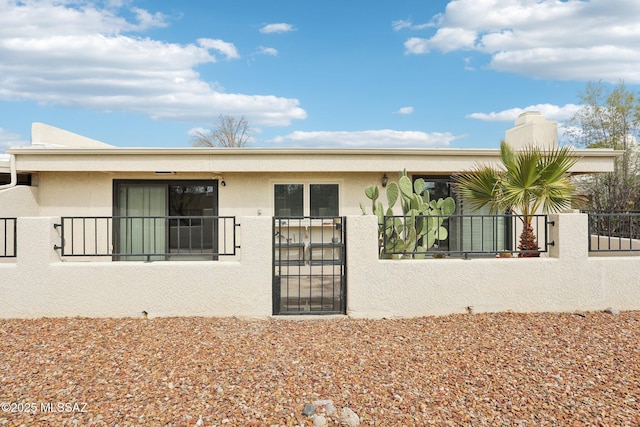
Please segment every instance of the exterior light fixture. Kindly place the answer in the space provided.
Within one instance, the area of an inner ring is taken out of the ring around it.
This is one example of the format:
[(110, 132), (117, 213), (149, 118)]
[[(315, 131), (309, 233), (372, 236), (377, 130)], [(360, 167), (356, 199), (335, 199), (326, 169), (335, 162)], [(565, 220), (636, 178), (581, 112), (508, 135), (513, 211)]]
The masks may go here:
[(386, 174), (386, 173), (382, 176), (381, 183), (383, 188), (387, 186), (388, 182), (388, 178)]

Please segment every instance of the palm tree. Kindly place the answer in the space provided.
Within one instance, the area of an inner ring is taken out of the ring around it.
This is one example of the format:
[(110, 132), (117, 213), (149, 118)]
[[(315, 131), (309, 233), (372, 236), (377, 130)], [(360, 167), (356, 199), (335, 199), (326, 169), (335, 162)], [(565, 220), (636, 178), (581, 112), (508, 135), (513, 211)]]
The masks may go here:
[(502, 140), (501, 145), (501, 153), (502, 169), (488, 166), (479, 166), (472, 170), (454, 176), (454, 185), (463, 199), (469, 203), (472, 209), (476, 210), (488, 205), (491, 213), (502, 213), (511, 210), (520, 216), (523, 226), (518, 249), (522, 251), (521, 256), (535, 256), (539, 254), (536, 236), (531, 224), (534, 214), (540, 210), (544, 213), (557, 212), (571, 207), (572, 202), (579, 199), (576, 189), (572, 183), (568, 171), (578, 160), (568, 146), (546, 150), (531, 145), (518, 152)]

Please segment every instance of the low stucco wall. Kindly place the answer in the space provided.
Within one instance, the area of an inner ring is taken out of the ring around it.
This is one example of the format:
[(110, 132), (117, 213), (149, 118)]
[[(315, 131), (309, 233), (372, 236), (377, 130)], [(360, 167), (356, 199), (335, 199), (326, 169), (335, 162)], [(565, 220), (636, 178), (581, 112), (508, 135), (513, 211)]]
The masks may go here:
[(597, 254), (597, 256), (603, 256), (599, 254), (615, 254), (617, 250), (623, 252), (626, 251), (636, 251), (640, 250), (640, 240), (636, 239), (608, 237), (606, 236), (590, 235), (591, 243), (591, 247), (594, 252), (592, 254)]
[[(587, 215), (582, 214), (553, 215), (549, 241), (555, 242), (546, 258), (476, 259), (379, 260), (377, 254), (377, 225), (375, 216), (348, 216), (347, 223), (347, 313), (350, 317), (389, 318), (464, 313), (469, 306), (476, 312), (514, 311), (518, 312), (600, 310), (610, 307), (622, 310), (640, 310), (640, 257), (588, 257)], [(18, 258), (0, 264), (0, 318), (70, 317), (75, 316), (102, 317), (139, 317), (144, 309), (151, 316), (219, 316), (270, 317), (272, 308), (271, 217), (239, 217), (239, 256), (230, 261), (130, 262), (79, 262), (61, 258), (53, 246), (61, 241), (58, 232), (53, 226), (60, 218), (20, 218), (18, 222)]]
[(24, 186), (21, 185), (1, 190), (2, 196), (0, 206), (0, 217), (14, 217), (37, 216), (39, 215), (39, 209), (38, 200), (39, 188), (32, 186)]
[(20, 218), (18, 222), (18, 256), (13, 263), (0, 263), (0, 318), (68, 317), (75, 316), (100, 317), (140, 317), (143, 310), (151, 316), (249, 316), (265, 317), (271, 315), (271, 218), (244, 218), (239, 228), (240, 256), (234, 261), (222, 261), (138, 262), (77, 262), (61, 259), (52, 246), (59, 242), (59, 236), (53, 225), (59, 218)]
[(381, 318), (406, 317), (465, 313), (470, 306), (474, 312), (491, 312), (504, 311), (527, 312), (588, 310), (600, 310), (611, 307), (621, 310), (640, 310), (640, 257), (588, 258), (588, 231), (586, 214), (571, 214), (551, 215), (554, 224), (550, 231), (550, 241), (554, 242), (548, 257), (534, 258), (394, 260), (378, 260), (375, 230), (376, 218), (371, 216), (350, 217), (348, 224), (348, 316)]

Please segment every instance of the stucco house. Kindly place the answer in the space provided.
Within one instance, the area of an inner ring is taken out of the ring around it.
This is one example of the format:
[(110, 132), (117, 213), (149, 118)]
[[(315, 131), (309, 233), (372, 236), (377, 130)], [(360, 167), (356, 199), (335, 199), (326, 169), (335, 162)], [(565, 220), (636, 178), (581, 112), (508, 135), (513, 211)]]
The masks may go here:
[[(350, 267), (346, 229), (351, 226), (350, 216), (362, 217), (360, 203), (367, 202), (363, 189), (397, 177), (397, 173), (405, 168), (412, 178), (423, 178), (434, 197), (451, 196), (450, 175), (482, 163), (498, 163), (500, 149), (415, 148), (411, 149), (183, 148), (126, 148), (116, 147), (41, 123), (32, 124), (32, 146), (12, 148), (0, 159), (0, 218), (18, 218), (17, 232), (11, 238), (5, 226), (4, 241), (16, 242), (18, 262), (4, 259), (0, 264), (0, 295), (19, 299), (15, 309), (4, 307), (0, 316), (65, 315), (135, 315), (143, 310), (156, 314), (263, 315), (312, 312), (316, 292), (329, 292), (329, 298), (320, 297), (318, 313), (349, 313), (345, 281)], [(522, 113), (504, 140), (517, 147), (533, 143), (557, 145), (557, 123), (535, 112)], [(604, 149), (575, 150), (579, 160), (571, 171), (576, 174), (611, 172), (618, 152)], [(44, 295), (40, 285), (18, 297), (10, 291), (17, 282), (44, 280), (27, 265), (39, 257), (49, 271), (46, 280), (62, 282), (50, 283)], [(78, 296), (84, 279), (95, 276), (89, 295)], [(368, 237), (376, 241), (376, 225), (372, 222)], [(56, 295), (51, 286), (77, 297)], [(36, 227), (45, 243), (36, 243)], [(465, 236), (449, 236), (452, 244)], [(161, 290), (166, 294), (161, 298), (152, 294)], [(468, 213), (460, 203), (458, 213)], [(320, 288), (309, 291), (319, 280)], [(242, 263), (260, 263), (248, 267)]]
[[(214, 148), (124, 148), (116, 147), (40, 123), (33, 123), (32, 146), (8, 149), (4, 158), (0, 158), (0, 216), (99, 216), (126, 215), (132, 210), (143, 209), (155, 215), (188, 214), (171, 212), (173, 198), (194, 191), (202, 191), (202, 203), (188, 215), (207, 214), (245, 216), (262, 215), (269, 216), (290, 213), (297, 215), (354, 215), (360, 213), (359, 203), (365, 199), (363, 191), (366, 186), (374, 184), (380, 185), (383, 175), (393, 179), (405, 168), (412, 177), (423, 177), (431, 188), (440, 195), (449, 194), (447, 183), (453, 173), (469, 169), (478, 163), (494, 163), (499, 161), (499, 149), (400, 148), (376, 149)], [(529, 112), (519, 116), (515, 127), (506, 132), (505, 140), (516, 147), (531, 143), (557, 145), (557, 123), (546, 119), (538, 113)], [(617, 153), (612, 150), (590, 150), (575, 150), (580, 160), (571, 171), (577, 174), (611, 171)], [(147, 198), (144, 209), (123, 204), (137, 192)]]

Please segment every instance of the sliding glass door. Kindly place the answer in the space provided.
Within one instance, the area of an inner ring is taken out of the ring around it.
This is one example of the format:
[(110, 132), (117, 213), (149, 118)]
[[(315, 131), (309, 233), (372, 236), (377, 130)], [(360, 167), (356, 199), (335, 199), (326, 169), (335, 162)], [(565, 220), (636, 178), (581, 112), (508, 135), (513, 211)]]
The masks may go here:
[(162, 218), (166, 216), (167, 198), (166, 189), (160, 185), (123, 184), (119, 187), (117, 212), (115, 216), (119, 217), (116, 225), (119, 229), (119, 252), (123, 254), (131, 254), (120, 259), (126, 260), (143, 260), (148, 259), (153, 260), (164, 259), (164, 256), (153, 256), (149, 257), (141, 254), (166, 254), (166, 219)]
[(121, 260), (205, 259), (212, 259), (217, 251), (217, 181), (135, 181), (115, 180), (114, 185), (114, 252), (121, 254)]
[(172, 217), (169, 222), (169, 237), (168, 248), (173, 260), (182, 257), (187, 257), (194, 259), (193, 253), (202, 253), (202, 259), (212, 259), (204, 253), (217, 253), (218, 243), (217, 237), (218, 219), (213, 217), (217, 214), (217, 199), (214, 185), (193, 182), (188, 185), (184, 183), (170, 184), (168, 188), (169, 205), (167, 214)]

